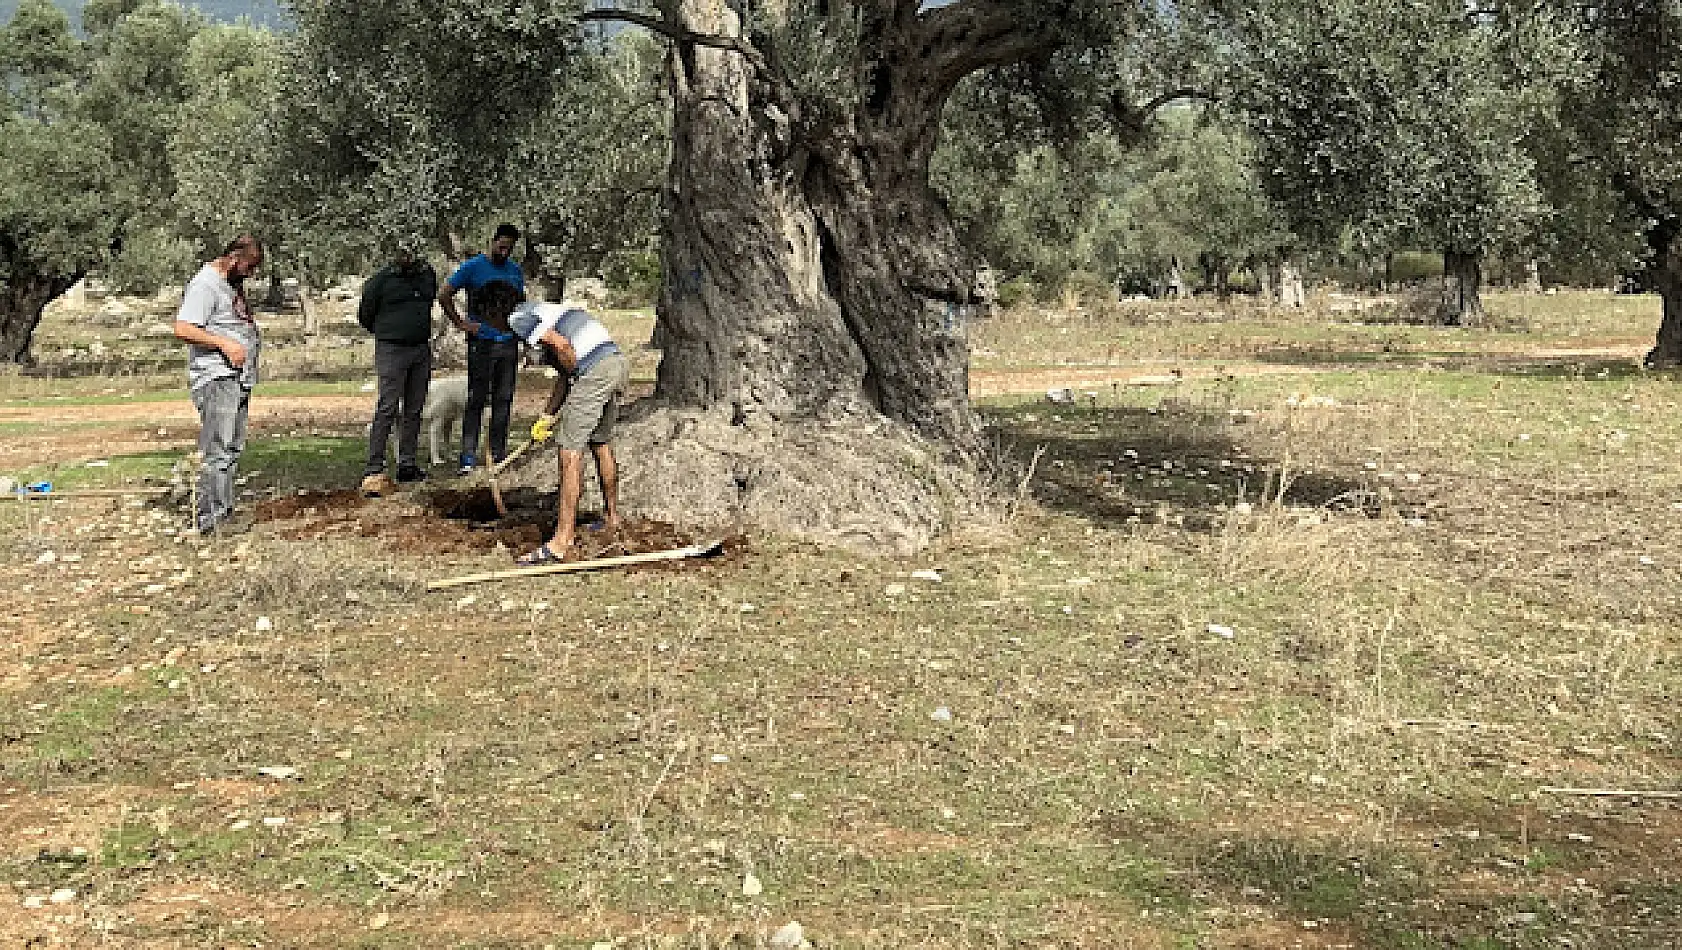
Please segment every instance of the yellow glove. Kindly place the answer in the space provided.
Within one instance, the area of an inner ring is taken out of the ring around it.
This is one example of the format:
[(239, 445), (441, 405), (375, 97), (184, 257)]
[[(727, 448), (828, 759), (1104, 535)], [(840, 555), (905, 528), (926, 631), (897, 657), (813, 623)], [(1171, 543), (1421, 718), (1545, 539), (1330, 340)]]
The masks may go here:
[(530, 430), (530, 435), (532, 442), (540, 444), (547, 442), (552, 436), (557, 417), (553, 415), (546, 414), (539, 417)]

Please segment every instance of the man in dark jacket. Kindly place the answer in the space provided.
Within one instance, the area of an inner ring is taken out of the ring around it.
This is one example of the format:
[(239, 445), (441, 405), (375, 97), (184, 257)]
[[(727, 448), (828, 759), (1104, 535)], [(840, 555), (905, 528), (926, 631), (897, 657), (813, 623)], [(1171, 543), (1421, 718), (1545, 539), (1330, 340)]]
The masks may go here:
[(393, 426), (401, 413), (402, 424), (398, 432), (398, 466), (395, 478), (399, 483), (418, 482), (426, 477), (416, 462), (421, 419), (432, 370), (431, 338), (433, 302), (437, 293), (437, 275), (431, 266), (405, 249), (395, 251), (392, 263), (379, 271), (364, 284), (358, 311), (358, 322), (376, 337), (375, 366), (378, 382), (378, 399), (372, 423), (365, 478), (384, 473), (387, 442)]

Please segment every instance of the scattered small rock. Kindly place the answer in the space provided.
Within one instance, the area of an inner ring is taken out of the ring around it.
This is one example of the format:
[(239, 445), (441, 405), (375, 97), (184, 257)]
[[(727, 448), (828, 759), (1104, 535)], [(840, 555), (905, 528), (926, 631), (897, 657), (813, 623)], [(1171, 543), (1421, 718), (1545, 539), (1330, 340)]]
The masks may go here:
[(889, 597), (896, 597), (905, 594), (907, 587), (903, 584), (896, 583), (888, 585), (885, 589), (885, 594)]
[(790, 921), (775, 931), (770, 940), (769, 944), (772, 950), (798, 950), (811, 946), (804, 937), (804, 932), (801, 923)]
[(52, 892), (49, 899), (52, 903), (59, 904), (69, 903), (75, 900), (77, 893), (74, 889), (62, 888)]
[(272, 620), (265, 616), (261, 616), (256, 619), (254, 627), (256, 631), (262, 633), (271, 632), (274, 627)]
[(285, 766), (270, 766), (257, 768), (257, 774), (262, 776), (282, 781), (299, 778), (300, 773), (297, 768)]
[(1209, 623), (1206, 628), (1206, 631), (1211, 634), (1229, 640), (1235, 638), (1235, 630), (1229, 626), (1213, 623)]
[(744, 876), (742, 886), (742, 892), (744, 896), (752, 898), (760, 896), (763, 892), (764, 888), (762, 883), (753, 872), (747, 872)]
[(953, 715), (950, 709), (944, 705), (935, 709), (930, 715), (931, 720), (938, 722), (951, 722), (953, 719)]
[(372, 930), (379, 930), (384, 928), (390, 924), (391, 918), (389, 914), (383, 912), (375, 915), (369, 922), (368, 927)]
[(916, 570), (910, 575), (912, 579), (936, 583), (940, 583), (944, 580), (941, 572), (934, 570)]

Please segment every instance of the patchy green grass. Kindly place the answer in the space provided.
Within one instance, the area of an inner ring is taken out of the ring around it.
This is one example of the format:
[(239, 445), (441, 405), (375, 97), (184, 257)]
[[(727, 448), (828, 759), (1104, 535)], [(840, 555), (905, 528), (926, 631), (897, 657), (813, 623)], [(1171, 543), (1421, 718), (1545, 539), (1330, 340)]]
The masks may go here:
[(1650, 345), (1660, 318), (1659, 301), (1654, 296), (1619, 296), (1602, 292), (1571, 291), (1543, 297), (1499, 293), (1488, 296), (1491, 328), (1453, 328), (1396, 323), (1385, 317), (1383, 309), (1360, 310), (1356, 298), (1317, 297), (1308, 309), (1296, 312), (1265, 308), (1240, 299), (1224, 310), (1213, 301), (1124, 303), (1086, 310), (1031, 308), (1005, 312), (976, 326), (974, 367), (981, 370), (1124, 365), (1141, 361), (1253, 361), (1265, 365), (1412, 365), (1528, 356), (1542, 352)]
[[(240, 470), (244, 487), (252, 492), (265, 491), (291, 492), (295, 490), (341, 487), (359, 480), (367, 452), (367, 441), (361, 438), (325, 436), (273, 436), (252, 438), (241, 460)], [(174, 450), (163, 450), (113, 456), (92, 467), (87, 463), (33, 466), (19, 471), (13, 476), (26, 483), (48, 480), (59, 490), (118, 488), (137, 485), (168, 485), (173, 468), (184, 460), (186, 453)]]
[[(906, 560), (870, 558), (758, 536), (733, 558), (670, 570), (551, 578), (427, 595), (422, 580), (506, 564), (505, 558), (430, 547), (424, 533), (295, 542), (276, 527), (201, 546), (161, 533), (172, 512), (2, 508), (0, 803), (0, 869), (21, 942), (59, 913), (74, 932), (153, 946), (670, 946), (749, 942), (796, 918), (819, 947), (1004, 946), (1499, 948), (1674, 946), (1682, 929), (1682, 813), (1661, 800), (1563, 798), (1546, 786), (1677, 789), (1682, 761), (1674, 710), (1682, 643), (1682, 489), (1675, 381), (1592, 356), (1535, 362), (1503, 347), (1563, 338), (1568, 313), (1519, 311), (1463, 362), (1350, 367), (1366, 345), (1323, 326), (1315, 345), (1348, 348), (1332, 372), (1193, 380), (1169, 389), (1114, 389), (1076, 407), (1012, 397), (984, 407), (1003, 451), (1036, 464), (1016, 510)], [(362, 446), (349, 435), (260, 439), (246, 464), (263, 486), (342, 485)], [(1585, 339), (1625, 333), (1624, 315), (1594, 311)], [(22, 900), (72, 886), (77, 900), (38, 912)], [(1275, 331), (1251, 324), (1257, 352)]]

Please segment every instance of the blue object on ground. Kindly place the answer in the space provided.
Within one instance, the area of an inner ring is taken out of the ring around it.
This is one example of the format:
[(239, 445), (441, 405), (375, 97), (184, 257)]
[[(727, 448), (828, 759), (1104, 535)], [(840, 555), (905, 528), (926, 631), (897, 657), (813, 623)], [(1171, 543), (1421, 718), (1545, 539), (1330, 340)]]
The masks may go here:
[(24, 486), (22, 490), (24, 493), (39, 494), (47, 494), (53, 492), (53, 486), (52, 482), (42, 481)]

